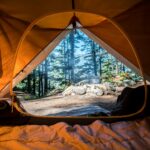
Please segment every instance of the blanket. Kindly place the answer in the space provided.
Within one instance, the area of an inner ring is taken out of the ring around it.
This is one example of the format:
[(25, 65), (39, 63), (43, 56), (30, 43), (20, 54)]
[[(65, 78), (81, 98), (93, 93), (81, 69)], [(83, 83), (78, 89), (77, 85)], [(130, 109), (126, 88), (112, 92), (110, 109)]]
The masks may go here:
[(13, 126), (15, 127), (7, 126), (0, 126), (0, 150), (134, 150), (150, 150), (150, 117), (145, 118), (134, 121), (125, 121), (113, 123), (106, 123), (100, 120), (97, 120), (91, 124), (85, 126), (77, 125), (71, 126), (63, 122), (58, 123), (50, 126), (44, 125), (33, 125)]

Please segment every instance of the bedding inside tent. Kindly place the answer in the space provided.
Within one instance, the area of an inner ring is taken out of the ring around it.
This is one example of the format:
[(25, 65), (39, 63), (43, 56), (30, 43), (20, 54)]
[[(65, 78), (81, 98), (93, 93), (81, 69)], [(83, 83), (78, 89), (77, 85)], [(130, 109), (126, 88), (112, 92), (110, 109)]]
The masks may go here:
[(89, 125), (84, 126), (78, 125), (71, 126), (65, 123), (61, 122), (51, 126), (32, 125), (9, 127), (8, 126), (0, 127), (0, 149), (14, 150), (18, 149), (23, 150), (35, 150), (33, 149), (42, 150), (58, 150), (62, 149), (64, 150), (68, 149), (75, 150), (94, 150), (92, 149), (100, 150), (98, 149), (104, 150), (109, 149), (122, 150), (120, 149), (126, 150), (130, 150), (134, 149), (139, 150), (144, 149), (148, 150), (150, 146), (150, 132), (149, 127), (150, 119), (149, 117), (144, 119), (139, 119), (135, 121), (126, 121), (118, 122), (110, 124), (98, 120)]

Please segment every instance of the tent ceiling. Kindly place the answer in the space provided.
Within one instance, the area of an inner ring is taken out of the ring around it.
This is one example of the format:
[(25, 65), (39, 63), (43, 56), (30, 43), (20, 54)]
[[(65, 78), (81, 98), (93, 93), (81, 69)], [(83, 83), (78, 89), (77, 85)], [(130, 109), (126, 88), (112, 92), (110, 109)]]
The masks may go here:
[[(43, 0), (45, 1), (39, 0), (12, 0), (14, 1), (8, 0), (1, 0), (0, 3), (0, 10), (1, 10), (14, 17), (30, 22), (36, 18), (40, 16), (44, 15), (48, 13), (52, 13), (68, 11), (72, 10), (72, 0)], [(113, 17), (127, 10), (137, 4), (142, 0), (96, 0), (74, 0), (75, 5), (75, 9), (81, 11), (85, 12), (89, 12), (98, 14), (103, 15), (107, 17)]]
[[(0, 58), (1, 56), (0, 67), (1, 71), (0, 76), (0, 91), (10, 82), (12, 70), (9, 64), (14, 61), (17, 45), (23, 33), (30, 23), (37, 18), (44, 16), (46, 17), (42, 19), (33, 28), (28, 34), (19, 50), (18, 56), (17, 57), (14, 77), (28, 64), (52, 41), (68, 26), (75, 12), (75, 15), (82, 26), (87, 28), (91, 32), (101, 39), (107, 44), (114, 49), (121, 55), (137, 67), (139, 67), (129, 42), (133, 43), (134, 46), (139, 57), (145, 74), (150, 75), (150, 58), (149, 60), (150, 53), (149, 51), (150, 47), (149, 43), (150, 39), (150, 22), (148, 18), (150, 18), (150, 1), (136, 0), (78, 0), (34, 0), (30, 1), (24, 0), (0, 0), (0, 51), (1, 49)], [(108, 18), (112, 19), (115, 23), (116, 27)], [(74, 1), (75, 10), (71, 9), (73, 8), (72, 2)], [(118, 27), (120, 27), (126, 32), (121, 32)], [(126, 33), (127, 37), (122, 33)], [(50, 14), (46, 16), (46, 14)]]
[(65, 29), (70, 23), (73, 17), (73, 16), (77, 16), (76, 17), (82, 26), (93, 26), (98, 24), (106, 19), (105, 17), (98, 15), (90, 13), (87, 13), (75, 11), (76, 12), (71, 11), (69, 12), (65, 12), (53, 14), (47, 16), (40, 20), (37, 24), (39, 27), (45, 28), (60, 29)]

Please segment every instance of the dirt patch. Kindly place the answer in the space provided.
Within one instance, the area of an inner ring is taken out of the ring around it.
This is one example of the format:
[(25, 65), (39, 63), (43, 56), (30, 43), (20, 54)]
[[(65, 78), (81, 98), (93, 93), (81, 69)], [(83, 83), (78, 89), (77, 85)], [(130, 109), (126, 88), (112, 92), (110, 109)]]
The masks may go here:
[[(81, 114), (88, 114), (95, 112), (97, 109), (97, 112), (100, 111), (100, 108), (110, 110), (113, 108), (116, 102), (117, 97), (112, 95), (96, 96), (77, 95), (73, 96), (64, 96), (66, 97), (58, 96), (54, 96), (46, 97), (41, 99), (26, 101), (21, 101), (22, 104), (26, 111), (32, 114), (37, 115), (43, 116), (44, 115), (51, 115), (55, 116), (59, 114), (61, 116), (66, 115), (70, 116), (74, 115), (80, 115), (80, 110), (81, 112)], [(78, 109), (79, 108), (81, 109)], [(84, 113), (83, 112), (84, 110)]]

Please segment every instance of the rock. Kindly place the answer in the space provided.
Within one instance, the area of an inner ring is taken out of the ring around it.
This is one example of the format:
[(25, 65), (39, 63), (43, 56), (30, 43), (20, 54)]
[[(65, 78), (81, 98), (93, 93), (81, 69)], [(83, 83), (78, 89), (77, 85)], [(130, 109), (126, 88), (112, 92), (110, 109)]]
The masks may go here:
[(135, 81), (126, 79), (126, 80), (123, 81), (123, 85), (126, 87), (129, 86), (133, 86), (137, 83)]
[(137, 85), (136, 84), (136, 82), (132, 80), (129, 82), (130, 87), (131, 86)]
[(109, 82), (105, 82), (104, 84), (107, 90), (111, 90), (113, 87), (113, 85)]
[(108, 90), (107, 89), (106, 85), (104, 84), (100, 84), (99, 83), (98, 88), (103, 90), (104, 91)]
[(84, 94), (92, 96), (101, 96), (105, 94), (106, 95), (110, 94), (111, 95), (117, 95), (121, 93), (124, 88), (124, 86), (118, 86), (109, 82), (105, 82), (107, 83), (99, 84), (88, 84), (80, 85), (76, 86), (78, 85), (73, 85), (69, 87), (62, 93), (64, 95), (62, 96), (75, 95), (84, 95)]
[(115, 92), (114, 95), (116, 96), (118, 96), (122, 93), (118, 92)]
[(87, 93), (91, 93), (89, 94), (100, 96), (104, 94), (103, 90), (100, 88), (99, 87), (97, 84), (95, 85), (96, 84), (92, 85), (91, 84), (90, 88), (87, 89)]
[(116, 85), (112, 85), (111, 90), (114, 91), (116, 90)]
[(71, 93), (71, 96), (77, 95), (75, 93)]
[(125, 82), (123, 83), (129, 84), (130, 82), (131, 81), (127, 79), (122, 81)]
[(97, 89), (99, 88), (95, 89), (94, 89), (93, 93), (98, 96), (102, 96), (104, 93), (102, 89)]
[(73, 89), (73, 93), (75, 93), (77, 95), (82, 95), (86, 94), (86, 88), (83, 86), (74, 86)]
[(128, 87), (129, 85), (130, 80), (126, 80), (128, 79), (124, 80), (123, 81), (123, 85), (124, 87)]
[(116, 92), (122, 92), (124, 88), (125, 87), (116, 87)]
[(124, 87), (128, 87), (129, 85), (126, 83), (123, 84)]
[(73, 90), (73, 86), (69, 86), (62, 94), (64, 96), (66, 96), (71, 95)]
[(87, 84), (89, 85), (86, 85), (86, 93), (90, 93), (91, 91), (91, 85)]
[(108, 95), (116, 95), (116, 93), (115, 92), (111, 90), (108, 90), (103, 92), (105, 93), (103, 94)]

